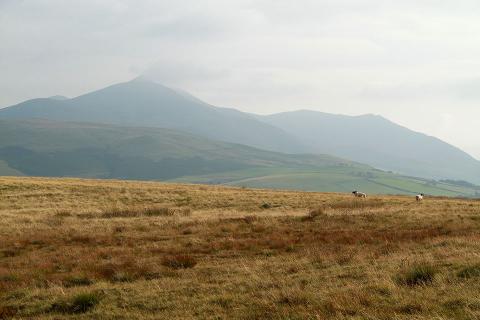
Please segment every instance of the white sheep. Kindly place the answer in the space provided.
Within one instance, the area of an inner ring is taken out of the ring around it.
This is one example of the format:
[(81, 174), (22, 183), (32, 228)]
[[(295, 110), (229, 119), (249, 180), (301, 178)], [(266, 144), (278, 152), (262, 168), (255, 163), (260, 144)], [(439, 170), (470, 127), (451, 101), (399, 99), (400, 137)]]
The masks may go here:
[(352, 192), (352, 194), (356, 197), (365, 198), (368, 196), (365, 193), (359, 192), (355, 190), (355, 191)]
[(416, 201), (422, 201), (424, 198), (424, 194), (422, 193), (417, 195), (416, 196)]

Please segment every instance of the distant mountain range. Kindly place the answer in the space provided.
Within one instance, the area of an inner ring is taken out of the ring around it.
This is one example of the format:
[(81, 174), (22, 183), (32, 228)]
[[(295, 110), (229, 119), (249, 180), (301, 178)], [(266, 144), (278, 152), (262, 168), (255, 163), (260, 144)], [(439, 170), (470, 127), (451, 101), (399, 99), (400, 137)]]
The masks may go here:
[(282, 129), (297, 139), (313, 153), (320, 152), (337, 156), (368, 164), (377, 168), (415, 176), (438, 179), (443, 179), (447, 177), (480, 183), (480, 162), (461, 150), (437, 138), (413, 131), (392, 122), (380, 116), (374, 115), (351, 116), (339, 115), (310, 111), (295, 111), (265, 116), (258, 118), (269, 124)]
[(306, 148), (301, 147), (301, 143), (283, 130), (260, 121), (251, 115), (231, 109), (213, 107), (183, 92), (178, 92), (156, 83), (139, 78), (129, 82), (117, 84), (106, 88), (71, 99), (56, 99), (46, 98), (30, 100), (11, 107), (0, 109), (0, 118), (9, 119), (29, 119), (36, 118), (60, 121), (91, 122), (127, 126), (168, 128), (177, 129), (212, 139), (237, 143), (275, 151), (293, 152), (305, 152)]
[[(372, 167), (397, 173), (390, 176), (396, 179), (402, 175), (417, 176), (427, 180), (415, 180), (421, 185), (430, 179), (459, 180), (480, 184), (480, 162), (459, 149), (436, 138), (412, 131), (379, 116), (367, 115), (354, 117), (310, 111), (297, 111), (265, 116), (250, 114), (233, 109), (214, 107), (186, 93), (174, 90), (144, 79), (135, 79), (71, 99), (59, 96), (31, 100), (0, 110), (0, 173), (5, 172), (35, 175), (112, 177), (138, 179), (183, 179), (188, 176), (190, 181), (219, 182), (231, 182), (257, 178), (253, 172), (270, 177), (281, 167), (280, 173), (294, 169), (296, 176), (301, 170), (303, 176), (319, 168), (342, 168), (342, 175), (359, 178), (358, 172), (376, 172)], [(290, 184), (276, 180), (269, 184), (304, 189), (305, 180)], [(348, 183), (344, 186), (322, 185), (321, 190), (332, 191), (352, 186)], [(405, 193), (419, 186), (385, 189), (389, 194), (397, 191)], [(357, 168), (349, 173), (345, 168)], [(365, 181), (373, 179), (371, 174)], [(176, 167), (172, 164), (183, 163)], [(235, 170), (238, 174), (229, 174)]]

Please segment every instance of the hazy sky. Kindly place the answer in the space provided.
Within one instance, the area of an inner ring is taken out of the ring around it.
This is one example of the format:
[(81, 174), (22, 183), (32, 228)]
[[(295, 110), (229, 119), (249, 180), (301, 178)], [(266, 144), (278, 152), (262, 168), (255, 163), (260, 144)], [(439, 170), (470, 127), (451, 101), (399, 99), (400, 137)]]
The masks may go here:
[(214, 105), (233, 107), (246, 111), (264, 114), (297, 109), (306, 109), (349, 114), (377, 113), (415, 130), (440, 137), (480, 158), (480, 1), (402, 0), (298, 0), (294, 1), (272, 0), (190, 0), (0, 0), (0, 106), (6, 106), (31, 98), (61, 94), (71, 97), (146, 73), (167, 85), (183, 89)]

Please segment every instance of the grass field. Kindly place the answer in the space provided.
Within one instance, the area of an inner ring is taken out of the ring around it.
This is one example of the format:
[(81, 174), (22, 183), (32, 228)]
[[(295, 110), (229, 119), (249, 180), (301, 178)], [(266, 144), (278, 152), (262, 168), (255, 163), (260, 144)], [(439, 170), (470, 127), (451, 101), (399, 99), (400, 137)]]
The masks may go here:
[[(326, 192), (350, 192), (355, 189), (377, 194), (406, 194), (411, 195), (422, 193), (439, 196), (468, 197), (480, 197), (480, 187), (457, 182), (443, 183), (430, 179), (414, 178), (390, 172), (382, 171), (366, 165), (328, 155), (296, 154), (286, 154), (257, 149), (242, 145), (210, 140), (178, 131), (166, 129), (121, 127), (99, 124), (54, 122), (42, 120), (8, 121), (0, 120), (0, 176), (78, 177), (82, 178), (144, 180), (228, 185), (232, 186)], [(452, 178), (447, 171), (436, 177)], [(476, 181), (473, 174), (467, 181)]]
[(428, 197), (419, 204), (410, 196), (372, 196), (358, 201), (349, 194), (278, 191), (215, 186), (71, 179), (13, 178), (0, 178), (0, 319), (345, 319), (480, 319), (480, 201)]
[(314, 191), (347, 192), (357, 189), (376, 194), (399, 194), (412, 195), (423, 193), (437, 196), (462, 197), (478, 197), (480, 190), (431, 180), (404, 176), (367, 167), (356, 167), (326, 166), (322, 168), (313, 169), (271, 168), (261, 168), (240, 170), (196, 176), (188, 176), (172, 180), (178, 182), (187, 182), (214, 184), (221, 184), (233, 186), (242, 186), (256, 188), (287, 189), (293, 190)]

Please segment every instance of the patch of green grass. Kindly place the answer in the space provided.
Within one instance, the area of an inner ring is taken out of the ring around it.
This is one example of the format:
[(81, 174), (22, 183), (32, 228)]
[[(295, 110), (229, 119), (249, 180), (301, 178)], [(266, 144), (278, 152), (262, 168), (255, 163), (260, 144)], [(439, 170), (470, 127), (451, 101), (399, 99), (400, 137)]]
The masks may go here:
[[(460, 195), (467, 196), (474, 195), (475, 190), (442, 183), (437, 183), (433, 185), (426, 184), (423, 180), (380, 171), (365, 167), (361, 169), (357, 167), (325, 166), (312, 169), (301, 169), (278, 167), (245, 169), (225, 172), (194, 176), (187, 176), (175, 179), (173, 181), (185, 182), (222, 184), (247, 187), (260, 188), (288, 189), (295, 190), (341, 192), (350, 192), (355, 189), (372, 194), (406, 194), (411, 195), (421, 192), (433, 195), (456, 196)], [(358, 170), (363, 171), (359, 174)]]

